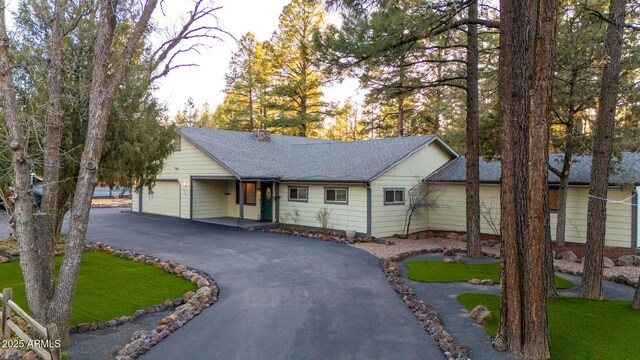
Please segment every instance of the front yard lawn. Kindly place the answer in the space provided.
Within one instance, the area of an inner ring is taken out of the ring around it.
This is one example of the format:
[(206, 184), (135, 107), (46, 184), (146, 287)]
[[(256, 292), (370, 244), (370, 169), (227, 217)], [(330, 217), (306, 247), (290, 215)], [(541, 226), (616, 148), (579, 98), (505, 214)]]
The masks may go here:
[[(138, 309), (144, 308), (157, 304), (161, 304), (165, 300), (180, 297), (187, 291), (197, 291), (197, 286), (189, 281), (175, 275), (156, 268), (150, 265), (121, 258), (109, 254), (98, 252), (86, 252), (83, 257), (71, 314), (71, 325), (90, 322), (104, 322), (120, 316), (131, 315)], [(25, 309), (28, 309), (21, 270), (18, 262), (0, 264), (0, 289), (9, 287), (13, 288), (13, 297), (15, 302)], [(56, 261), (57, 270), (59, 268), (62, 258), (57, 256)]]
[[(630, 301), (607, 300), (595, 301), (572, 297), (548, 299), (549, 334), (552, 359), (637, 359), (640, 353), (640, 311), (632, 310)], [(474, 293), (466, 293), (458, 296), (458, 300), (470, 310), (481, 303), (493, 313), (493, 319), (484, 325), (485, 330), (492, 335), (497, 332), (499, 324), (499, 296)]]
[[(446, 263), (441, 261), (421, 260), (416, 260), (405, 263), (409, 270), (408, 278), (415, 281), (428, 282), (465, 282), (474, 278), (481, 279), (490, 279), (497, 283), (500, 281), (500, 263), (494, 263), (473, 264), (463, 263)], [(574, 283), (555, 275), (555, 284), (557, 289), (569, 289), (575, 287)]]

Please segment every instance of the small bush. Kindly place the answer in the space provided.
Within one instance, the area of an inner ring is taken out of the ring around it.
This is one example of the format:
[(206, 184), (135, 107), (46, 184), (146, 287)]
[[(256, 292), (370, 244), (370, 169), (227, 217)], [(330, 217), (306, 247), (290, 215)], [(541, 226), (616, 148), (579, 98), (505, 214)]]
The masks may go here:
[(317, 211), (316, 218), (320, 224), (321, 229), (323, 233), (327, 233), (328, 231), (328, 227), (330, 216), (331, 211), (327, 208), (325, 207)]

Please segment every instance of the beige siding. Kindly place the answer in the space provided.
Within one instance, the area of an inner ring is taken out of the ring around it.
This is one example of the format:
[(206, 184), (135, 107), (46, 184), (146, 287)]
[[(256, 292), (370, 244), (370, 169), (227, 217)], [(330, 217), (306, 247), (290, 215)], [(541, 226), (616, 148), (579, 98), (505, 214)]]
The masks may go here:
[[(375, 180), (371, 183), (372, 209), (372, 235), (377, 237), (388, 236), (404, 232), (405, 220), (409, 203), (408, 198), (408, 191), (424, 178), (451, 160), (452, 156), (437, 143), (431, 143), (410, 156)], [(405, 190), (405, 205), (384, 205), (384, 188), (399, 188)], [(428, 226), (426, 215), (426, 210), (422, 216), (414, 216), (411, 222), (411, 231), (425, 230)]]
[[(366, 233), (367, 229), (366, 215), (367, 209), (367, 191), (366, 187), (359, 185), (339, 185), (329, 184), (325, 185), (284, 183), (280, 185), (280, 218), (281, 222), (285, 220), (287, 213), (292, 214), (297, 209), (300, 215), (298, 225), (316, 227), (320, 227), (320, 224), (316, 218), (318, 211), (325, 207), (330, 210), (330, 215), (328, 227), (335, 230), (354, 230), (360, 233)], [(326, 204), (324, 201), (324, 191), (325, 187), (348, 188), (348, 204)], [(308, 187), (308, 202), (303, 202), (289, 201), (288, 196), (288, 186), (303, 186)], [(290, 219), (287, 223), (294, 223)]]
[[(452, 184), (447, 185), (429, 184), (436, 199), (437, 207), (428, 211), (427, 217), (428, 228), (435, 229), (458, 231), (466, 231), (466, 192), (465, 185)], [(499, 230), (500, 222), (500, 189), (498, 185), (481, 185), (480, 190), (481, 206), (484, 216), (481, 216), (481, 233), (493, 234), (491, 223)]]
[(144, 188), (142, 194), (142, 212), (146, 213), (177, 217), (180, 216), (180, 185), (175, 181), (157, 181), (152, 193), (148, 192), (148, 188)]
[(133, 192), (132, 190), (131, 203), (131, 208), (132, 212), (139, 212), (139, 192), (134, 188)]
[[(466, 225), (466, 197), (464, 184), (430, 185), (439, 192), (438, 207), (429, 211), (427, 216), (429, 229), (460, 231), (465, 231)], [(588, 188), (573, 187), (569, 189), (567, 209), (566, 241), (571, 242), (584, 243), (586, 239)], [(607, 208), (607, 225), (606, 244), (610, 246), (631, 247), (631, 210), (627, 204), (609, 202)], [(488, 217), (490, 212), (492, 221), (499, 228), (500, 218), (500, 198), (498, 185), (481, 185), (480, 195), (483, 206), (483, 213)], [(629, 199), (630, 193), (611, 188), (608, 195), (609, 200), (619, 201)], [(493, 233), (489, 224), (485, 219), (481, 217), (481, 232), (486, 233)], [(551, 220), (552, 237), (555, 237), (556, 213), (551, 213)]]
[(193, 206), (192, 210), (194, 219), (202, 218), (221, 217), (229, 216), (227, 209), (227, 203), (229, 195), (225, 195), (227, 192), (228, 182), (220, 180), (193, 180)]
[[(173, 152), (165, 161), (164, 167), (162, 171), (157, 177), (158, 180), (174, 180), (180, 183), (181, 190), (180, 193), (181, 198), (180, 201), (181, 207), (179, 216), (183, 218), (190, 218), (190, 188), (190, 176), (202, 176), (231, 177), (233, 175), (221, 165), (203, 152), (184, 138), (182, 138), (181, 145), (181, 150)], [(132, 210), (137, 211), (138, 207), (132, 202)], [(185, 182), (188, 186), (185, 188)]]

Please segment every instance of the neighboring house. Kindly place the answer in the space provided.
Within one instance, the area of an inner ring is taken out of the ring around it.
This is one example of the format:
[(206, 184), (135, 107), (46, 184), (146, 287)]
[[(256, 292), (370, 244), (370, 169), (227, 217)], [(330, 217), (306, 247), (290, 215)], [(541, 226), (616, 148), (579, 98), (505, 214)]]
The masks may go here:
[[(175, 143), (175, 150), (165, 161), (164, 168), (151, 192), (146, 188), (132, 196), (132, 211), (157, 214), (211, 222), (235, 222), (239, 225), (252, 226), (257, 222), (277, 223), (284, 221), (310, 227), (321, 227), (316, 215), (325, 207), (330, 211), (328, 227), (335, 230), (352, 230), (378, 237), (404, 232), (409, 190), (420, 183), (423, 178), (459, 156), (437, 136), (423, 136), (348, 142), (275, 135), (262, 130), (251, 133), (180, 127)], [(411, 232), (426, 229), (426, 217), (413, 219)], [(294, 221), (296, 212), (300, 216)]]
[[(640, 190), (640, 153), (623, 153), (622, 159), (610, 177), (610, 185), (608, 194), (606, 234), (606, 245), (636, 248), (640, 246), (638, 231), (640, 224), (638, 204), (638, 194)], [(466, 157), (460, 157), (434, 173), (426, 177), (425, 182), (429, 183), (438, 198), (438, 207), (427, 212), (427, 227), (431, 229), (458, 231), (465, 231), (466, 223), (466, 202), (465, 183)], [(587, 215), (591, 160), (591, 156), (576, 156), (571, 169), (567, 202), (566, 241), (581, 243), (586, 242)], [(501, 167), (500, 162), (487, 162), (481, 158), (480, 170), (481, 224), (481, 233), (493, 233), (500, 228), (500, 185)], [(558, 196), (559, 179), (553, 172), (549, 172), (548, 180), (550, 192), (551, 228), (552, 237), (555, 238), (556, 216)], [(562, 163), (562, 155), (550, 155), (550, 164), (556, 168), (560, 168)]]

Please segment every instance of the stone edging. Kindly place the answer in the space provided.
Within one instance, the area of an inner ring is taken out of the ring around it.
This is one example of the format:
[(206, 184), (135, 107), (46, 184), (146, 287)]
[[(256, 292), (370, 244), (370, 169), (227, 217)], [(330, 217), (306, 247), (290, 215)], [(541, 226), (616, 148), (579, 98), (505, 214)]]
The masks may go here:
[[(392, 240), (388, 240), (383, 238), (372, 238), (357, 236), (350, 240), (345, 235), (334, 232), (336, 231), (331, 231), (327, 234), (323, 234), (318, 232), (283, 228), (281, 225), (281, 227), (261, 229), (256, 231), (291, 235), (304, 237), (326, 241), (346, 244), (365, 243), (375, 243), (389, 245), (395, 244)], [(255, 231), (257, 230), (247, 229), (251, 231)]]
[[(398, 295), (415, 316), (422, 326), (435, 341), (438, 345), (446, 358), (449, 360), (458, 360), (469, 359), (469, 348), (463, 343), (456, 342), (454, 338), (444, 329), (441, 318), (435, 309), (415, 295), (411, 289), (405, 284), (400, 271), (399, 261), (409, 257), (424, 254), (442, 252), (444, 248), (437, 249), (409, 251), (401, 254), (380, 260), (383, 271), (388, 281)], [(460, 251), (460, 249), (450, 249), (453, 251)]]
[(337, 234), (323, 234), (315, 232), (300, 231), (293, 229), (292, 230), (281, 227), (273, 228), (262, 229), (258, 231), (265, 232), (283, 234), (305, 237), (326, 241), (346, 244), (355, 242), (358, 239), (356, 238), (351, 242), (345, 237)]
[(117, 351), (116, 360), (128, 360), (137, 358), (188, 322), (218, 300), (219, 288), (213, 279), (204, 272), (189, 268), (181, 264), (177, 264), (154, 257), (129, 250), (123, 250), (99, 243), (87, 243), (84, 251), (99, 251), (130, 260), (147, 264), (182, 277), (196, 284), (198, 288), (197, 292), (190, 291), (172, 301), (168, 299), (165, 303), (138, 310), (131, 316), (124, 316), (102, 323), (80, 324), (70, 329), (71, 333), (79, 333), (112, 327), (128, 322), (133, 321), (139, 317), (151, 313), (159, 312), (175, 307), (174, 312), (163, 318), (155, 329), (150, 331), (143, 330), (135, 332), (132, 341)]

